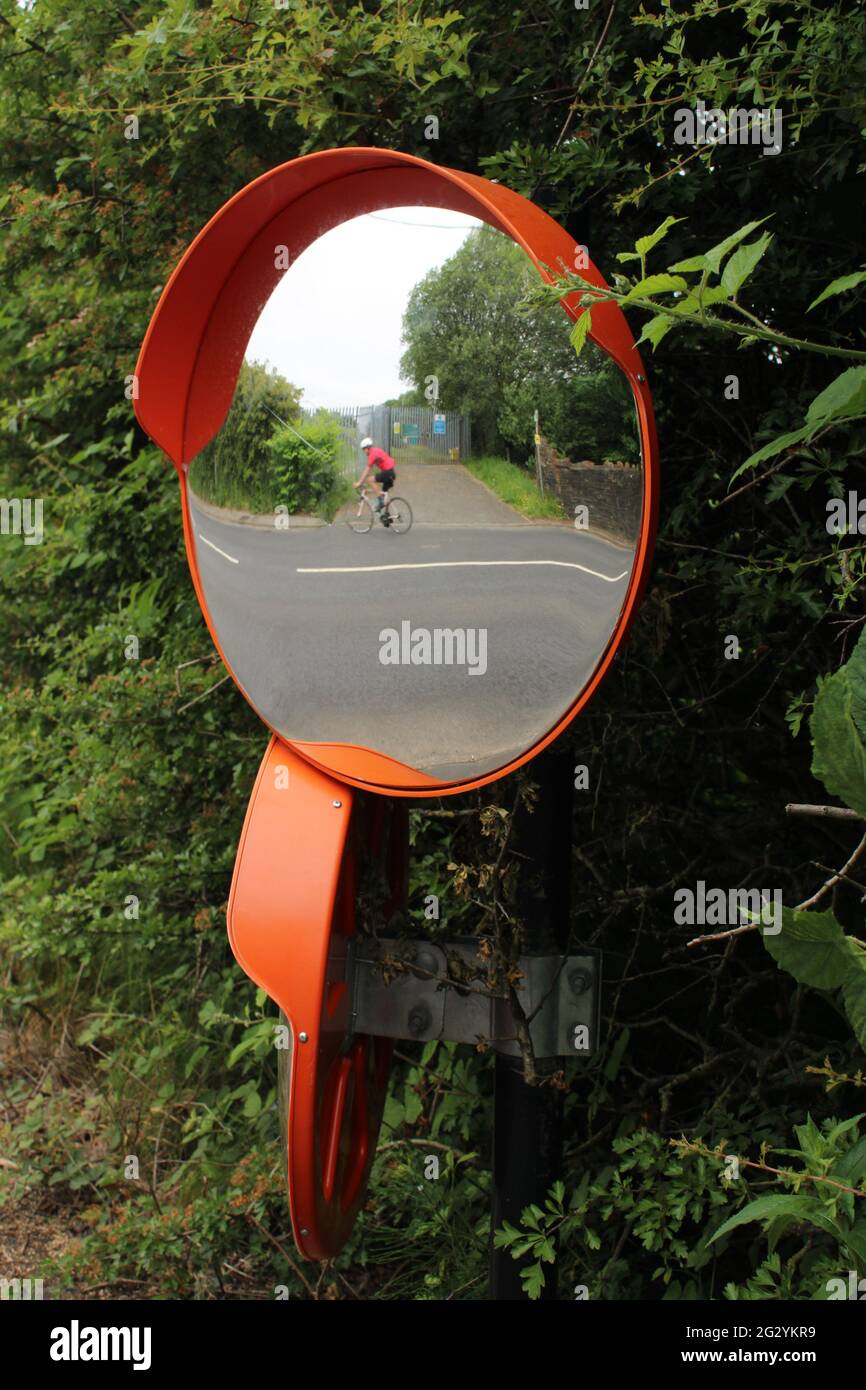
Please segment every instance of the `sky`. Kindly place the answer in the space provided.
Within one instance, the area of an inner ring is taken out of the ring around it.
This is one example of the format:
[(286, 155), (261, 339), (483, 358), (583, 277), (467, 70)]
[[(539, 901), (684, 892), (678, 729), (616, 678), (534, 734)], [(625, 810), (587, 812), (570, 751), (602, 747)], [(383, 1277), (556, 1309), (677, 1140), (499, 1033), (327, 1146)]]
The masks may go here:
[(445, 209), (408, 206), (358, 217), (324, 234), (309, 246), (286, 272), (263, 311), (246, 349), (246, 359), (267, 363), (304, 391), (301, 404), (306, 408), (376, 404), (400, 394), (410, 386), (399, 374), (402, 318), (411, 289), (428, 271), (453, 255), (479, 220)]

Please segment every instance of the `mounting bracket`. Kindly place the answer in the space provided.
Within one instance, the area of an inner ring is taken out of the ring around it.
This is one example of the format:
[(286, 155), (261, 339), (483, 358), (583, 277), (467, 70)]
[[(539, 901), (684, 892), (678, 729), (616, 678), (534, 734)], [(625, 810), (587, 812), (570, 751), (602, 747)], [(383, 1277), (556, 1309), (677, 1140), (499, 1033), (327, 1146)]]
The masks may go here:
[[(492, 990), (485, 982), (486, 967), (475, 940), (450, 942), (440, 947), (427, 939), (377, 938), (350, 942), (347, 969), (352, 1001), (351, 1033), (400, 1039), (437, 1040), (471, 1043), (484, 1041), (503, 1054), (519, 1056), (518, 1028), (508, 995), (502, 989)], [(536, 1059), (590, 1054), (597, 1048), (600, 1028), (601, 952), (588, 948), (575, 955), (521, 955), (516, 995), (528, 1025)]]

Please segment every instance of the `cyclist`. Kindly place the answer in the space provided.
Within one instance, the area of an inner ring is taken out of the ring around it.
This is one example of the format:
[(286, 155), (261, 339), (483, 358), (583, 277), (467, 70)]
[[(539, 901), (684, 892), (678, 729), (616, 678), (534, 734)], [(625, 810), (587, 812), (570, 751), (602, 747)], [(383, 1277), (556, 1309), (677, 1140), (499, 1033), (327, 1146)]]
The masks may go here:
[(361, 440), (360, 446), (367, 460), (363, 473), (353, 486), (359, 489), (375, 469), (375, 481), (378, 485), (378, 491), (374, 506), (377, 511), (385, 505), (387, 492), (393, 488), (396, 475), (395, 460), (382, 449), (374, 446), (373, 441), (369, 436)]

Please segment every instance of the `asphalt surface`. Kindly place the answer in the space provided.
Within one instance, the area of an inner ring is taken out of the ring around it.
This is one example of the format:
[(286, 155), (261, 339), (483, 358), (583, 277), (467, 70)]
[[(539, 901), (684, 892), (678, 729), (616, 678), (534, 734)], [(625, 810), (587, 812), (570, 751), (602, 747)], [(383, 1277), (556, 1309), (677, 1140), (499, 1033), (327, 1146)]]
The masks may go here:
[[(412, 531), (400, 537), (377, 523), (368, 534), (356, 535), (339, 519), (333, 526), (268, 529), (222, 521), (191, 499), (193, 530), (205, 596), (224, 651), (244, 690), (269, 724), (290, 740), (362, 744), (444, 780), (490, 771), (517, 755), (551, 728), (589, 678), (610, 635), (625, 597), (633, 552), (565, 525), (526, 523), (456, 465), (461, 480), (430, 479), (433, 493), (447, 491), (450, 524), (441, 524), (442, 498), (425, 499), (402, 470), (398, 487), (417, 510)], [(462, 664), (413, 664), (411, 655), (426, 656), (418, 629), (469, 629)], [(389, 651), (400, 658), (398, 665), (382, 663)], [(465, 495), (455, 506), (455, 486)]]
[(415, 524), (425, 527), (435, 525), (451, 528), (472, 525), (528, 525), (524, 519), (475, 478), (460, 464), (403, 464), (398, 459), (394, 494), (405, 496), (412, 506), (416, 519)]

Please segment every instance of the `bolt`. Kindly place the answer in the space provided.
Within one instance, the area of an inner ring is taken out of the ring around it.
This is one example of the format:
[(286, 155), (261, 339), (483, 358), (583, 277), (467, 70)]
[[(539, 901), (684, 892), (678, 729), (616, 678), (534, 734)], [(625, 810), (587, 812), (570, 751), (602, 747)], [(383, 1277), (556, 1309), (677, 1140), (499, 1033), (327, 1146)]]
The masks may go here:
[(299, 1033), (299, 1041), (302, 1043), (306, 1043), (308, 1040), (308, 1033), (303, 1031)]
[(408, 1022), (409, 1032), (412, 1037), (418, 1037), (429, 1028), (431, 1021), (431, 1016), (429, 1010), (423, 1005), (417, 1005), (409, 1011)]
[(637, 381), (640, 383), (644, 383), (646, 379), (644, 375), (638, 373), (637, 377)]
[(423, 949), (416, 953), (413, 970), (417, 978), (429, 978), (437, 973), (438, 962), (432, 951)]
[(310, 1231), (306, 1228), (301, 1228), (300, 1232), (301, 1236), (308, 1236)]
[(590, 987), (592, 983), (592, 978), (589, 971), (579, 968), (572, 971), (569, 976), (569, 984), (574, 994), (580, 995), (586, 992)]
[(332, 802), (332, 806), (338, 809), (342, 807), (342, 801), (338, 799), (334, 799)]

